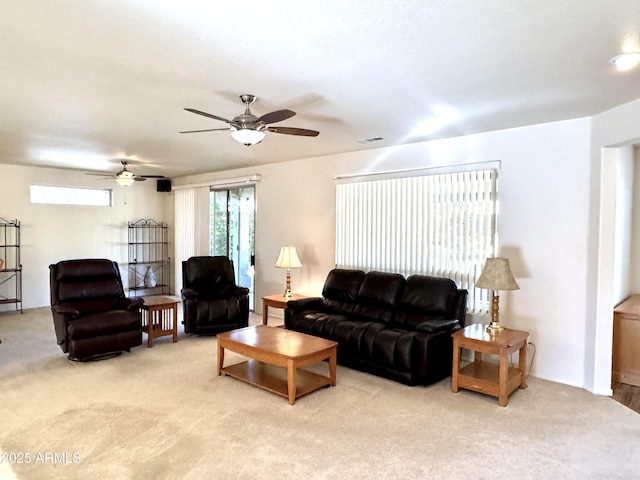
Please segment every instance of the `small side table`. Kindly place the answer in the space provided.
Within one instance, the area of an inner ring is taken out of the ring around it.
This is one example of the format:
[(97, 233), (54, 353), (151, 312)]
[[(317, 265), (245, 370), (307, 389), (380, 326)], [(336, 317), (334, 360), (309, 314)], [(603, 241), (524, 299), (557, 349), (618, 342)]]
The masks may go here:
[[(527, 342), (530, 333), (507, 328), (495, 334), (490, 334), (486, 329), (486, 325), (480, 324), (472, 324), (452, 334), (453, 344), (452, 392), (457, 393), (462, 388), (487, 394), (498, 398), (498, 404), (503, 407), (507, 406), (509, 395), (518, 388), (527, 389), (525, 369)], [(474, 360), (460, 370), (460, 358), (462, 349), (467, 349), (474, 352)], [(499, 355), (499, 364), (481, 360), (482, 353)], [(517, 368), (509, 367), (509, 356), (519, 350), (519, 360)]]
[(278, 308), (282, 309), (286, 308), (286, 303), (291, 300), (297, 300), (305, 298), (309, 298), (303, 295), (294, 294), (290, 297), (286, 297), (281, 294), (276, 295), (271, 295), (262, 297), (263, 303), (263, 325), (268, 325), (268, 311), (269, 307)]
[(180, 301), (177, 297), (157, 296), (150, 296), (148, 297), (143, 297), (145, 303), (141, 306), (142, 314), (143, 332), (147, 333), (148, 337), (148, 348), (152, 348), (153, 340), (158, 337), (172, 335), (173, 337), (173, 343), (177, 343), (177, 318), (178, 304)]

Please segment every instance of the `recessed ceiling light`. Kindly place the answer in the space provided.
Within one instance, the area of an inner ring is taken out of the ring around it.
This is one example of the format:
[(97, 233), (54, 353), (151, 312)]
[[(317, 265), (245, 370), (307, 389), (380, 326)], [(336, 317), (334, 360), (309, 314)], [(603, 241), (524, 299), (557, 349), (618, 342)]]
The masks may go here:
[(629, 70), (639, 64), (640, 64), (640, 52), (628, 52), (612, 57), (609, 61), (609, 63), (614, 64), (619, 71), (625, 71)]

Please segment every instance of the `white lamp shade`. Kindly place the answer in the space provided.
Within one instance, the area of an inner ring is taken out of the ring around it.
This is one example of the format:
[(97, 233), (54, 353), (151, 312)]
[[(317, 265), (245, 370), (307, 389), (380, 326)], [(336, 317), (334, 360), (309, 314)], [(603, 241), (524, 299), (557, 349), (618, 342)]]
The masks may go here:
[(236, 129), (232, 127), (231, 132), (232, 137), (238, 142), (247, 146), (253, 145), (259, 143), (265, 137), (265, 133), (263, 131), (246, 128)]
[(280, 253), (275, 265), (278, 268), (298, 268), (303, 267), (298, 257), (295, 247), (289, 246), (285, 246), (281, 248)]
[(475, 283), (475, 287), (493, 290), (518, 290), (519, 287), (514, 278), (510, 268), (508, 258), (487, 258), (483, 269), (480, 276)]

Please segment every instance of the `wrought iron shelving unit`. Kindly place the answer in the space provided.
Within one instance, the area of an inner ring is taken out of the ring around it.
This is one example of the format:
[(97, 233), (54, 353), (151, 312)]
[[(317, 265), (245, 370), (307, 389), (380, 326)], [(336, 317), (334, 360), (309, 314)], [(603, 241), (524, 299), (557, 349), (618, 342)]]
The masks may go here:
[(0, 216), (0, 305), (15, 304), (15, 308), (22, 313), (22, 267), (20, 257), (20, 222), (17, 220), (6, 220)]
[(149, 219), (142, 219), (128, 223), (128, 274), (129, 295), (145, 295), (170, 294), (170, 259), (168, 255), (168, 225), (164, 222), (159, 222)]

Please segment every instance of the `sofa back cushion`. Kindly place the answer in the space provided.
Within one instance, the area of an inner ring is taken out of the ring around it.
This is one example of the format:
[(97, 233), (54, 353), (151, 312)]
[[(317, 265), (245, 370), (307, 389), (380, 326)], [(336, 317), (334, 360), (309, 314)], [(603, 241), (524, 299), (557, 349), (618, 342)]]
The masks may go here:
[(358, 270), (338, 269), (333, 269), (328, 275), (324, 285), (322, 294), (324, 307), (332, 312), (342, 314), (350, 314), (353, 310), (354, 302), (361, 284), (365, 275), (363, 271)]
[(413, 330), (418, 324), (430, 319), (436, 319), (455, 318), (455, 299), (458, 288), (452, 279), (420, 275), (412, 275), (407, 280), (404, 291), (398, 303), (395, 322)]
[(362, 319), (376, 321), (389, 322), (393, 320), (395, 306), (404, 289), (406, 281), (403, 276), (399, 274), (378, 272), (373, 271), (366, 274), (358, 292), (353, 313)]

